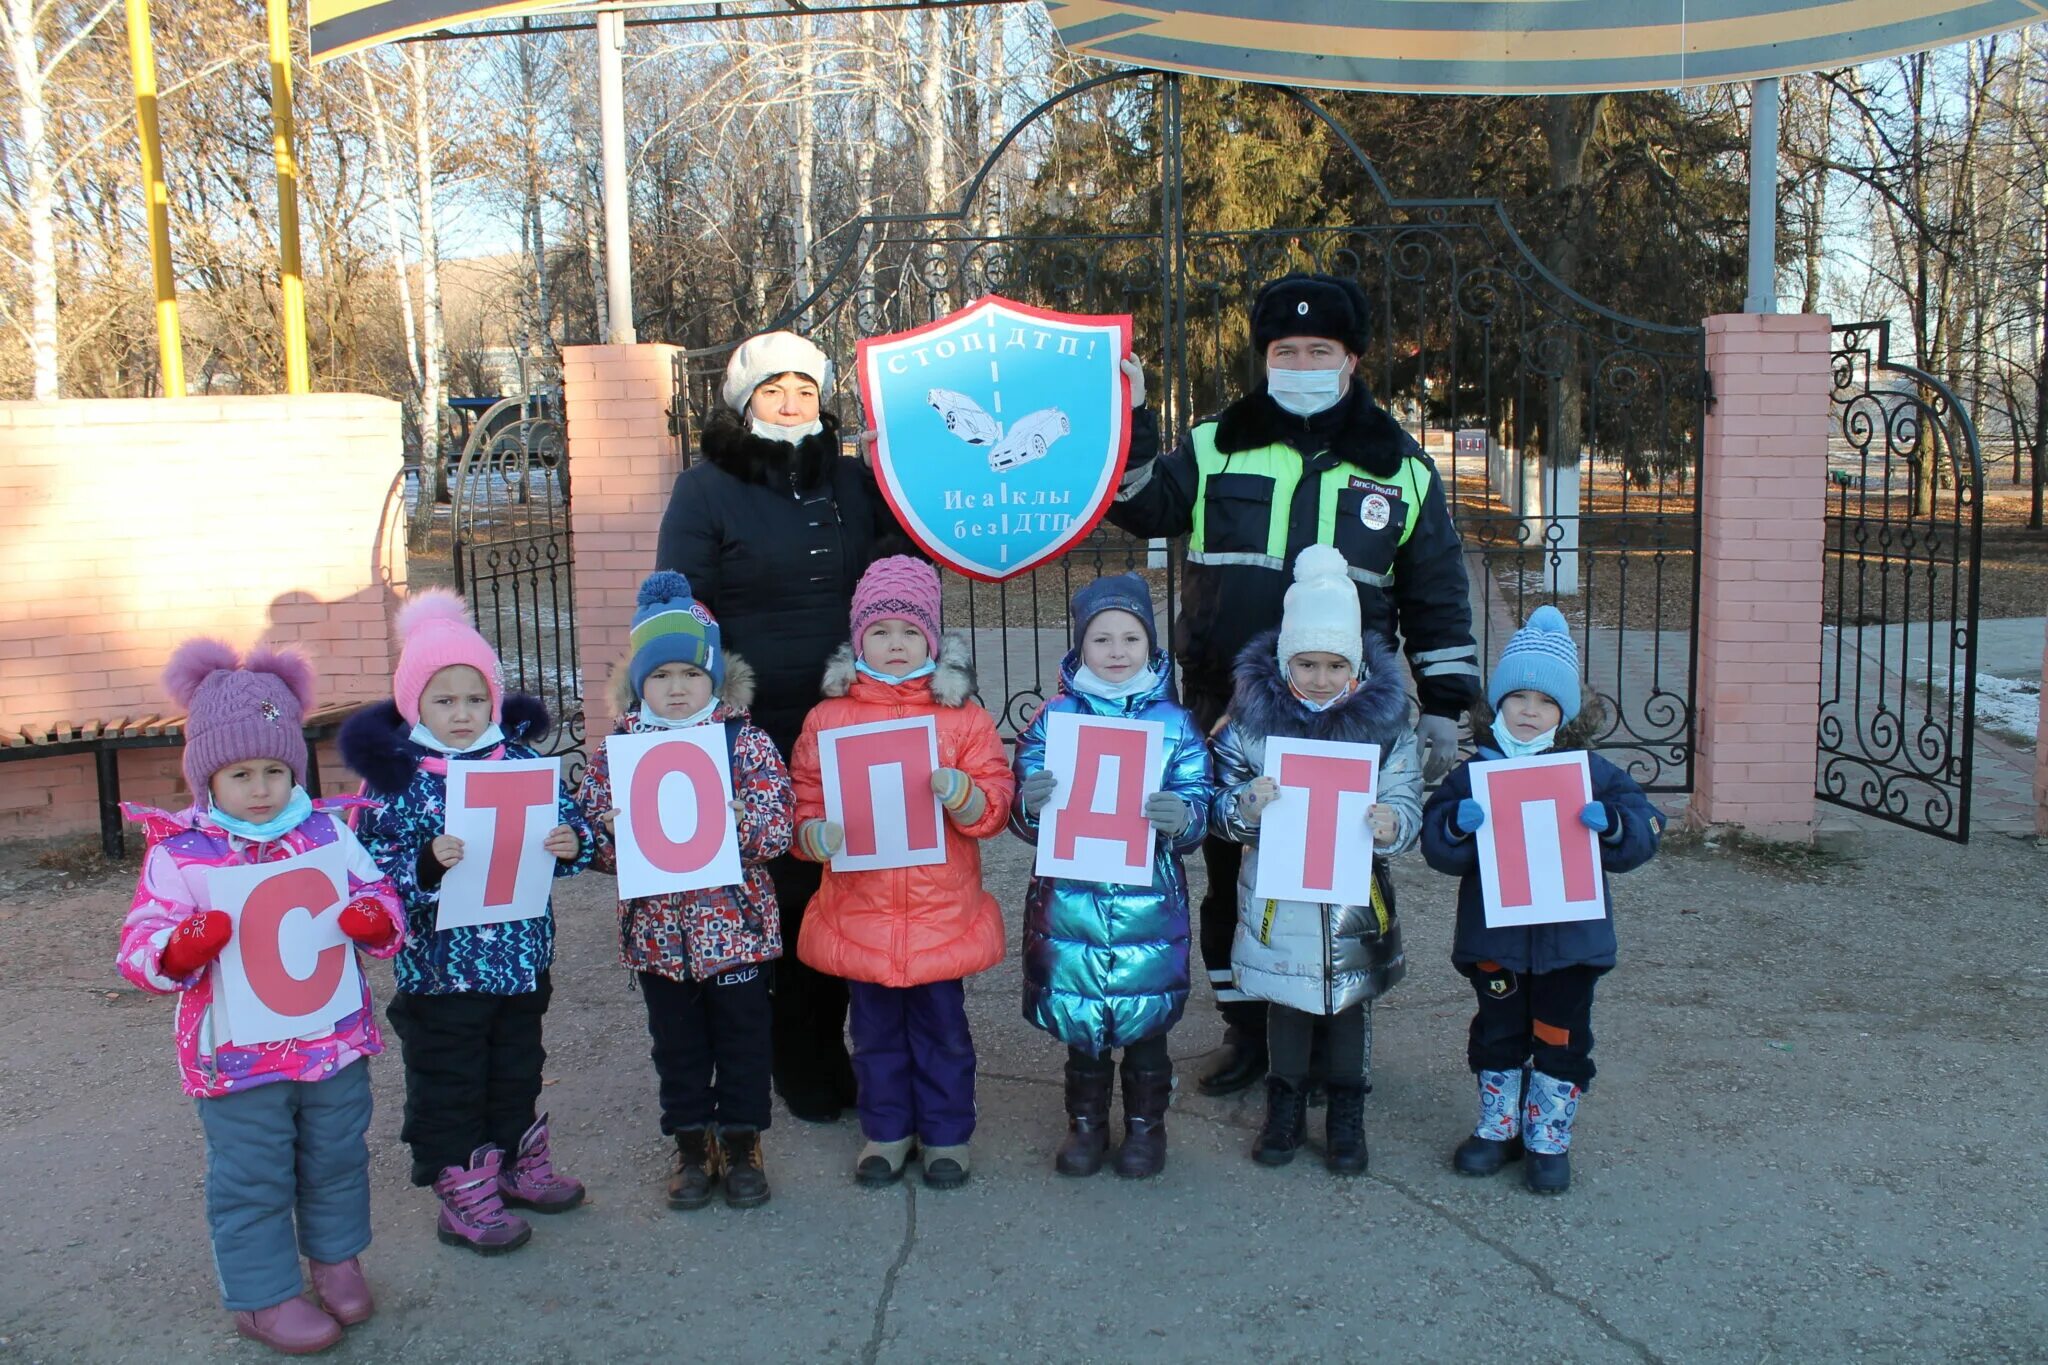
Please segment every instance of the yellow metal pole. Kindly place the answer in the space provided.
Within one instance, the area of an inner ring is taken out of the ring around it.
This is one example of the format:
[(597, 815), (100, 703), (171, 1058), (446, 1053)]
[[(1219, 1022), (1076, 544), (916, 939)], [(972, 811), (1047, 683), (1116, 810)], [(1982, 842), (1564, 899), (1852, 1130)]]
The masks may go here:
[(291, 84), (291, 54), (288, 0), (267, 0), (267, 18), (273, 125), (273, 150), (278, 185), (282, 307), (285, 337), (287, 393), (299, 394), (310, 392), (304, 292), (300, 261)]
[(158, 120), (158, 100), (148, 0), (126, 0), (127, 23), (145, 194), (147, 226), (153, 274), (162, 391), (166, 397), (183, 397), (186, 392), (179, 318), (172, 267), (168, 215), (168, 189), (164, 179)]

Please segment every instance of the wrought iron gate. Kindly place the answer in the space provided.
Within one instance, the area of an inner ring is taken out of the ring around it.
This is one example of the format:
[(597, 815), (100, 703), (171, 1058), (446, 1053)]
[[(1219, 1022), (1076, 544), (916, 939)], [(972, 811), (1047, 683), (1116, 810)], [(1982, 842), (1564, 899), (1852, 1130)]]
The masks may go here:
[(1833, 372), (1835, 422), (1831, 431), (1823, 603), (1824, 635), (1816, 791), (1825, 801), (1965, 843), (1970, 826), (1983, 480), (1977, 432), (1968, 412), (1940, 380), (1890, 358), (1888, 322), (1836, 326)]
[(581, 778), (585, 727), (575, 619), (567, 450), (563, 423), (550, 402), (507, 397), (476, 420), (452, 480), (452, 554), (455, 588), (466, 596), (479, 630), (492, 642), (504, 666), (506, 688), (535, 694), (546, 704), (555, 726), (542, 751), (566, 756), (565, 777), (572, 785)]
[[(1184, 200), (1180, 76), (1121, 72), (1086, 81), (1052, 96), (1010, 129), (949, 214), (866, 217), (841, 231), (836, 262), (811, 294), (739, 331), (791, 327), (809, 334), (843, 365), (836, 398), (842, 414), (858, 406), (850, 363), (858, 337), (917, 326), (988, 292), (1067, 311), (1130, 314), (1168, 440), (1259, 380), (1246, 320), (1259, 286), (1292, 268), (1354, 276), (1378, 310), (1359, 375), (1436, 460), (1467, 547), (1475, 630), (1485, 660), (1539, 602), (1556, 602), (1574, 622), (1589, 682), (1607, 704), (1599, 745), (1653, 791), (1691, 787), (1698, 524), (1694, 495), (1707, 390), (1703, 328), (1632, 320), (1589, 301), (1551, 276), (1493, 200), (1417, 200), (1394, 196), (1352, 137), (1312, 98), (1286, 91), (1357, 163), (1378, 201), (1364, 222), (1233, 231), (1190, 221)], [(1100, 572), (1143, 571), (1175, 612), (1177, 550), (1104, 528), (1055, 564), (999, 586), (948, 577), (947, 620), (971, 629), (986, 700), (1007, 731), (1022, 727), (1057, 676), (1072, 589)], [(990, 177), (1019, 145), (1047, 145), (1082, 96), (1127, 101), (1132, 125), (1146, 128), (1159, 171), (1156, 196), (1124, 226), (1089, 232), (1003, 230), (991, 206)], [(688, 460), (732, 343), (679, 356), (672, 419)]]

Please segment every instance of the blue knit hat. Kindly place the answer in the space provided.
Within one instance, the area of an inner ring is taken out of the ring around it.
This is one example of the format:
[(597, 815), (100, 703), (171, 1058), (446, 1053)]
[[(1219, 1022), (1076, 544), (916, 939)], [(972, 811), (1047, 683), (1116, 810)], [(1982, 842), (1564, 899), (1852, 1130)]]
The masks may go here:
[(1073, 647), (1079, 650), (1088, 625), (1094, 617), (1106, 611), (1115, 610), (1127, 612), (1140, 620), (1146, 633), (1149, 650), (1156, 651), (1158, 647), (1153, 606), (1149, 584), (1134, 572), (1098, 578), (1078, 591), (1072, 600)]
[(634, 695), (640, 696), (648, 675), (666, 663), (687, 663), (710, 675), (715, 691), (723, 686), (726, 662), (720, 642), (720, 630), (710, 612), (694, 599), (687, 577), (679, 572), (658, 571), (647, 578), (641, 586), (630, 635), (631, 653), (629, 672)]
[(1582, 689), (1578, 652), (1565, 617), (1554, 606), (1542, 605), (1531, 614), (1524, 626), (1513, 635), (1488, 679), (1488, 703), (1497, 709), (1505, 696), (1520, 689), (1539, 692), (1553, 700), (1562, 712), (1561, 724), (1570, 722), (1579, 712)]

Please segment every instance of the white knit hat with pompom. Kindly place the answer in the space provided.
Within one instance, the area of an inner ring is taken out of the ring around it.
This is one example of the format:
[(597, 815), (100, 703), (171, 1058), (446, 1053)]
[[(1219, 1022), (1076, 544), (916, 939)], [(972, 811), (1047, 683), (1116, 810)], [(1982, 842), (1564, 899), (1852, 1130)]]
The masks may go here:
[(1293, 583), (1286, 592), (1276, 654), (1283, 667), (1296, 654), (1321, 651), (1348, 659), (1355, 673), (1360, 667), (1362, 654), (1361, 615), (1358, 591), (1348, 574), (1348, 564), (1343, 554), (1331, 546), (1319, 544), (1306, 547), (1296, 559)]

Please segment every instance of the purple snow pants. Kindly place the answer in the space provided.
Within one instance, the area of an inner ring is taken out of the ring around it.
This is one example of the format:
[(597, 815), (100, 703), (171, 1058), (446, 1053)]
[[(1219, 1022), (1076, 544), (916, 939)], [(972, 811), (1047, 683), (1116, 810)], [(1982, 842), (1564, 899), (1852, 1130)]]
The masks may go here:
[(964, 1006), (964, 982), (952, 979), (902, 989), (849, 980), (852, 1059), (858, 1086), (858, 1110), (864, 1138), (887, 1143), (915, 1136), (926, 1147), (966, 1145), (975, 1128), (975, 1054)]

